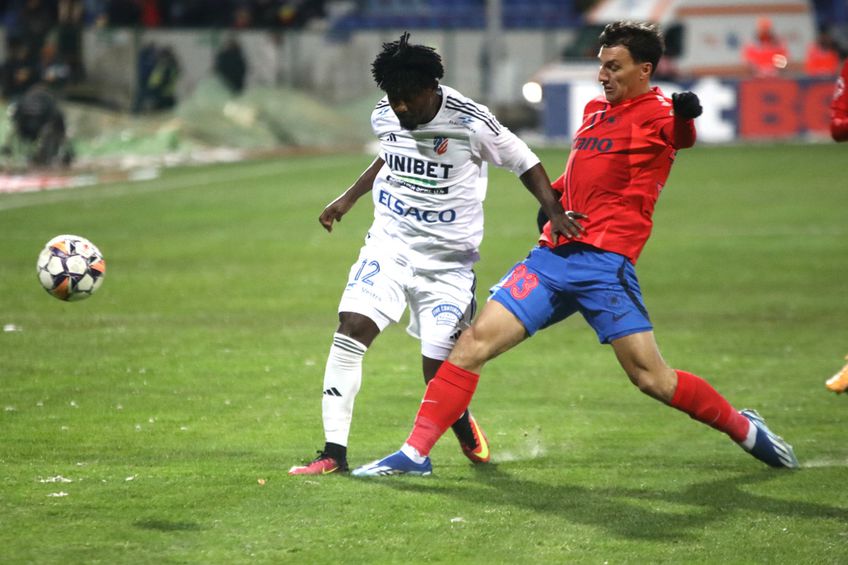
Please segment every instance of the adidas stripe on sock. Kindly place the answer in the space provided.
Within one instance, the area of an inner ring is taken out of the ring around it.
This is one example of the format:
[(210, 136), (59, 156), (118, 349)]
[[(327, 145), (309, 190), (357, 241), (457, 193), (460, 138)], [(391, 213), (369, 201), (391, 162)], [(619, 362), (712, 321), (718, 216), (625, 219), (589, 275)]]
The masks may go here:
[(346, 446), (348, 442), (355, 398), (360, 388), (362, 376), (362, 361), (367, 347), (354, 339), (339, 333), (335, 333), (325, 369), (323, 388), (322, 415), (326, 442)]

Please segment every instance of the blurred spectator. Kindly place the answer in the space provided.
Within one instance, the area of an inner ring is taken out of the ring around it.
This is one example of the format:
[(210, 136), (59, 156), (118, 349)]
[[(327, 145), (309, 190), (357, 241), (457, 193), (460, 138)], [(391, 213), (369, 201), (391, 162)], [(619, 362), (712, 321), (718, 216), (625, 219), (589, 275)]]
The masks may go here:
[(170, 0), (165, 4), (167, 8), (166, 21), (171, 27), (229, 27), (232, 23), (234, 0), (215, 0), (213, 7), (208, 0)]
[(325, 0), (289, 0), (283, 3), (288, 5), (294, 9), (294, 15), (290, 22), (290, 27), (302, 28), (309, 22), (314, 19), (326, 17)]
[(55, 13), (43, 0), (26, 0), (18, 13), (18, 24), (13, 32), (14, 35), (18, 35), (28, 46), (31, 54), (39, 54), (48, 34), (53, 28), (56, 22)]
[(276, 26), (278, 21), (278, 0), (253, 0), (252, 5), (253, 20), (256, 27), (267, 28)]
[(755, 41), (746, 43), (743, 49), (743, 58), (751, 73), (757, 77), (769, 77), (776, 76), (788, 66), (788, 52), (784, 43), (778, 38), (773, 29), (771, 21), (768, 17), (760, 17), (757, 22)]
[(250, 28), (253, 24), (253, 13), (250, 6), (245, 3), (241, 3), (234, 8), (233, 15), (232, 27), (239, 29)]
[(149, 80), (157, 61), (158, 53), (158, 46), (153, 42), (148, 42), (139, 49), (137, 62), (136, 75), (136, 86), (135, 97), (133, 108), (133, 113), (139, 113), (148, 109), (152, 104), (152, 95), (149, 91)]
[(139, 4), (136, 0), (111, 0), (108, 4), (108, 22), (110, 26), (136, 26), (140, 20), (141, 14), (141, 8)]
[(300, 18), (300, 2), (297, 0), (283, 0), (280, 4), (277, 15), (278, 25), (282, 25), (284, 27), (297, 27), (298, 21)]
[(66, 135), (64, 115), (56, 99), (44, 84), (35, 84), (10, 109), (12, 124), (10, 135), (3, 147), (3, 153), (9, 155), (19, 146), (24, 152), (29, 165), (36, 166), (69, 165), (73, 157), (72, 147)]
[(325, 0), (253, 0), (251, 4), (252, 10), (252, 25), (256, 27), (302, 28), (312, 19), (326, 17)]
[(63, 61), (68, 67), (70, 72), (68, 78), (71, 82), (84, 78), (84, 71), (82, 53), (82, 36), (84, 20), (83, 19), (85, 6), (83, 0), (58, 0), (58, 24), (55, 34), (55, 47), (57, 51), (57, 58)]
[(840, 59), (839, 46), (831, 34), (827, 27), (821, 27), (815, 41), (808, 46), (805, 61), (805, 71), (808, 75), (815, 76), (833, 76), (837, 74), (839, 70)]
[(243, 91), (244, 87), (247, 70), (247, 63), (241, 46), (235, 37), (229, 37), (225, 43), (216, 55), (214, 63), (214, 69), (216, 73), (230, 90), (235, 94), (239, 94)]
[(163, 23), (162, 14), (160, 8), (160, 0), (136, 0), (139, 7), (141, 25), (148, 28), (160, 27)]
[(39, 80), (39, 68), (37, 59), (29, 44), (21, 38), (15, 38), (9, 41), (10, 55), (3, 65), (2, 80), (2, 93), (5, 98), (12, 99), (19, 97)]
[(171, 47), (165, 46), (158, 52), (155, 64), (148, 79), (148, 90), (152, 103), (152, 109), (156, 110), (169, 109), (176, 105), (176, 87), (180, 72), (180, 67), (175, 54)]
[(82, 0), (84, 7), (84, 20), (86, 24), (92, 24), (101, 27), (108, 24), (108, 13), (110, 0)]
[(160, 48), (151, 43), (143, 47), (139, 53), (138, 70), (138, 84), (134, 109), (135, 113), (157, 110), (170, 109), (176, 105), (176, 87), (180, 72), (180, 67), (172, 48), (167, 46)]
[(842, 68), (840, 76), (837, 78), (833, 101), (831, 107), (831, 120), (830, 129), (832, 137), (836, 141), (848, 141), (848, 60), (846, 60)]
[(58, 51), (56, 39), (47, 41), (41, 50), (40, 73), (40, 77), (41, 81), (55, 92), (59, 90), (68, 83), (71, 78), (71, 67)]
[(667, 26), (663, 33), (665, 45), (665, 50), (658, 62), (657, 67), (654, 71), (653, 78), (659, 81), (675, 81), (679, 80), (680, 76), (678, 61), (683, 51), (683, 42), (684, 26), (676, 22)]

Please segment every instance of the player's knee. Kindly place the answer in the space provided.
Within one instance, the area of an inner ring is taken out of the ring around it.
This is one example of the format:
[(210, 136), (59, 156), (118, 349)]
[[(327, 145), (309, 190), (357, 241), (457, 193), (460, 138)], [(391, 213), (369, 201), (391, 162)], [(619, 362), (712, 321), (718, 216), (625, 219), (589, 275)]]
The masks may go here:
[(472, 325), (462, 333), (450, 355), (449, 360), (454, 364), (461, 367), (475, 367), (484, 364), (490, 357), (489, 346), (484, 336)]
[(668, 402), (673, 397), (675, 386), (675, 380), (668, 377), (667, 371), (655, 370), (654, 371), (642, 368), (635, 368), (628, 371), (628, 376), (633, 384), (642, 392), (647, 395), (660, 400)]
[(337, 332), (341, 334), (349, 337), (368, 347), (380, 332), (379, 327), (369, 318), (359, 314), (345, 313), (341, 313), (339, 317), (339, 324)]

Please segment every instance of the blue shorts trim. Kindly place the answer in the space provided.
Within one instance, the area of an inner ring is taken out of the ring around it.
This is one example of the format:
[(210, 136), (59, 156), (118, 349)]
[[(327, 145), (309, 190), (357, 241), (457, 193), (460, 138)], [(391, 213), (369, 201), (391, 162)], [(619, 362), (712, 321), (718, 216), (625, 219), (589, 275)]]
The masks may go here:
[(504, 278), (491, 288), (491, 299), (501, 303), (520, 320), (530, 335), (567, 318), (578, 311), (595, 331), (601, 343), (608, 343), (615, 339), (654, 329), (643, 301), (633, 264), (624, 256), (579, 243), (571, 243), (557, 248), (535, 247), (527, 258), (515, 265)]

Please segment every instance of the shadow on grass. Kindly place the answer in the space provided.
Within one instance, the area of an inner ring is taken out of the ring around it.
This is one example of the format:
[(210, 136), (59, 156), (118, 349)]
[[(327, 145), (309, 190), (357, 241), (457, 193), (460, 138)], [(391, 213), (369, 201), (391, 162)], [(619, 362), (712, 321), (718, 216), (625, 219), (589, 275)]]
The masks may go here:
[(137, 521), (133, 525), (136, 527), (143, 529), (167, 532), (178, 531), (195, 531), (203, 529), (200, 524), (193, 522), (174, 521), (161, 519), (146, 519)]
[(822, 504), (780, 499), (746, 492), (746, 487), (766, 482), (787, 472), (767, 469), (743, 475), (736, 475), (718, 480), (692, 483), (679, 490), (642, 489), (611, 484), (597, 488), (570, 484), (551, 484), (522, 479), (499, 470), (496, 463), (478, 471), (476, 479), (481, 486), (471, 485), (467, 482), (446, 484), (426, 479), (420, 482), (405, 480), (376, 480), (380, 484), (402, 491), (426, 494), (439, 494), (483, 506), (501, 505), (554, 515), (563, 520), (595, 527), (622, 538), (670, 541), (699, 537), (706, 526), (723, 521), (729, 513), (737, 511), (766, 513), (793, 518), (848, 520), (848, 509)]

